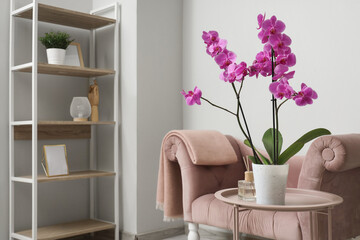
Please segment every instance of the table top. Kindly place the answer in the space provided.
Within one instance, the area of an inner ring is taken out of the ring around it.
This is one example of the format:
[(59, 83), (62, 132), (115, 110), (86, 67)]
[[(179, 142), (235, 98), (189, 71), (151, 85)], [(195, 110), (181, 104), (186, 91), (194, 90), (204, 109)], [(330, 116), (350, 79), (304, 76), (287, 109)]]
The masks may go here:
[(238, 188), (230, 188), (228, 189), (221, 190), (215, 193), (215, 197), (220, 200), (226, 203), (239, 206), (240, 207), (248, 209), (264, 210), (273, 211), (304, 211), (319, 210), (334, 206), (339, 204), (343, 202), (342, 197), (331, 193), (313, 190), (302, 189), (292, 188), (287, 188), (285, 198), (285, 205), (265, 205), (257, 204), (256, 201), (247, 201), (243, 200), (238, 197)]

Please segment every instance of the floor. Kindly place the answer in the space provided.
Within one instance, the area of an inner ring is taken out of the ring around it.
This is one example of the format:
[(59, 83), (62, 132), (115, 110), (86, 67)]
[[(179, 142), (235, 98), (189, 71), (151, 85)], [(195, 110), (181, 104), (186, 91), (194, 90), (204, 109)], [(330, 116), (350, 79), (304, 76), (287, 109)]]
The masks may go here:
[[(201, 239), (202, 240), (232, 240), (232, 233), (216, 233), (212, 231), (208, 231), (203, 229), (200, 229), (199, 232)], [(265, 238), (261, 238), (257, 237), (243, 235), (240, 239), (243, 240), (266, 240)], [(187, 236), (185, 235), (181, 235), (173, 237), (164, 239), (162, 240), (187, 240)]]
[[(219, 236), (215, 235), (212, 233), (204, 230), (200, 230), (200, 232), (201, 240), (230, 240), (232, 239), (232, 235), (226, 236)], [(187, 240), (187, 239), (186, 235), (179, 235), (179, 236), (163, 239), (166, 240)], [(263, 239), (265, 238), (260, 238), (249, 236), (244, 236), (239, 239), (244, 240), (256, 240)], [(358, 237), (350, 239), (348, 240), (360, 240), (360, 236), (358, 236)]]

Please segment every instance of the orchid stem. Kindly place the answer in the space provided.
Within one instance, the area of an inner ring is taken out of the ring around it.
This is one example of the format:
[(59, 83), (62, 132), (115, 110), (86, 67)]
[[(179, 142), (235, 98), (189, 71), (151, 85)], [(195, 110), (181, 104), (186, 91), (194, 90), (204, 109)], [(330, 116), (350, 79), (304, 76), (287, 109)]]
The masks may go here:
[(218, 108), (223, 110), (231, 114), (236, 116), (236, 114), (231, 111), (227, 109), (217, 105), (213, 103), (207, 99), (203, 97), (200, 98), (207, 102), (211, 105)]
[[(247, 123), (242, 107), (240, 100), (240, 93), (243, 85), (243, 81), (242, 80), (241, 85), (238, 93), (237, 91), (234, 83), (232, 83), (232, 86), (237, 98), (237, 111), (236, 115), (238, 123), (239, 126), (245, 136), (248, 140), (252, 149), (254, 156), (256, 162), (258, 162), (259, 158), (257, 155), (257, 154), (253, 145), (249, 129)], [(248, 135), (247, 136), (241, 124), (239, 114), (239, 109), (240, 109), (247, 132)]]
[(241, 81), (241, 83), (237, 96), (239, 97), (243, 86), (243, 82), (245, 81)]
[[(278, 142), (278, 126), (277, 101), (274, 96), (274, 94), (272, 94), (272, 103), (273, 121), (273, 143), (274, 148), (273, 150), (274, 164), (277, 165), (278, 157), (279, 153), (278, 152), (279, 149), (278, 148), (279, 143)], [(274, 53), (273, 47), (271, 50), (272, 56), (271, 55), (272, 65), (272, 82), (277, 81), (273, 79), (275, 74), (274, 71), (275, 67), (274, 56), (275, 58)]]
[(277, 107), (277, 111), (279, 111), (280, 107), (286, 102), (290, 99), (287, 99), (285, 100), (279, 104), (278, 109)]

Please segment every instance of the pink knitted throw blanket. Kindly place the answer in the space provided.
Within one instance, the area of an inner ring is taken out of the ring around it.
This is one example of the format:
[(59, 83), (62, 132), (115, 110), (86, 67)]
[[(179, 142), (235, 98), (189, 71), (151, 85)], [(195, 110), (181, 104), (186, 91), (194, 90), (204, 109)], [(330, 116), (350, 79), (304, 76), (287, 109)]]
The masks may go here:
[(167, 221), (183, 217), (182, 197), (182, 183), (180, 167), (176, 160), (177, 147), (173, 138), (179, 138), (184, 144), (191, 160), (196, 165), (222, 165), (231, 164), (237, 162), (237, 157), (235, 152), (227, 138), (224, 135), (217, 131), (207, 130), (175, 130), (169, 132), (163, 139), (161, 148), (159, 170), (158, 174), (157, 195), (157, 201), (156, 208), (164, 211), (164, 220)]

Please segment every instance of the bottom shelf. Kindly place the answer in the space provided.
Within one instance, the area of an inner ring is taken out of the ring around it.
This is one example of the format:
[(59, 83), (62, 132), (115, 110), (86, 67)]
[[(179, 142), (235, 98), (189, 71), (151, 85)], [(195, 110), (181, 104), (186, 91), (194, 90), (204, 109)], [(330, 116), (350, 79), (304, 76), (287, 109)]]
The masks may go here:
[[(114, 224), (97, 220), (93, 220), (87, 219), (89, 220), (84, 220), (73, 222), (60, 224), (38, 228), (38, 238), (36, 239), (43, 240), (50, 240), (59, 239), (63, 238), (76, 236), (84, 234), (91, 233), (99, 231), (111, 229), (115, 228)], [(32, 230), (27, 230), (16, 233), (31, 238), (32, 234)]]

